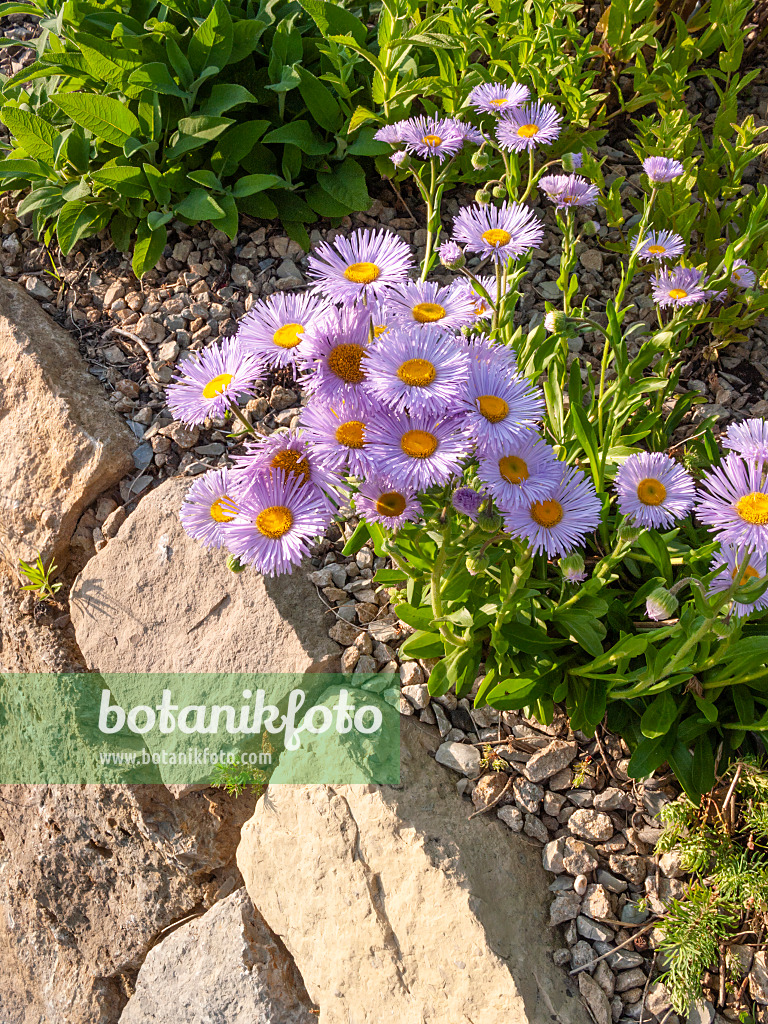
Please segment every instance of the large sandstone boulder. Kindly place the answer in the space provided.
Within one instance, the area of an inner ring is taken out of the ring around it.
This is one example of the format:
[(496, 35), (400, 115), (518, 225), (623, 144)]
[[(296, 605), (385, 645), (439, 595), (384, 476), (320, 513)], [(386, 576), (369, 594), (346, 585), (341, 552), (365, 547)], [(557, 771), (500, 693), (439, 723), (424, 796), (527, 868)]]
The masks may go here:
[(150, 951), (138, 975), (135, 991), (120, 1018), (120, 1024), (285, 1024), (316, 1024), (317, 1020), (298, 971), (279, 940), (272, 934), (252, 904), (244, 889), (240, 889), (215, 905), (202, 916), (181, 926)]
[(551, 962), (555, 936), (548, 927), (550, 896), (538, 851), (489, 815), (468, 821), (466, 806), (456, 791), (454, 777), (432, 760), (439, 739), (421, 724), (407, 718), (402, 721), (402, 782), (400, 786), (270, 786), (244, 830), (237, 857), (251, 900), (293, 956), (312, 1000), (320, 1007), (319, 1024), (384, 1024), (417, 1021), (421, 1024), (496, 1024), (500, 1022), (586, 1024), (588, 1019), (577, 990)]
[(272, 580), (250, 570), (235, 575), (226, 567), (224, 553), (208, 549), (186, 535), (177, 516), (190, 481), (172, 478), (144, 497), (110, 544), (89, 561), (75, 581), (69, 600), (78, 643), (89, 667), (100, 672), (272, 672), (295, 673), (338, 670), (339, 647), (326, 635), (334, 617), (323, 614), (315, 589), (302, 570)]
[(243, 884), (233, 859), (243, 820), (253, 813), (254, 797), (248, 794), (235, 799), (212, 789), (176, 800), (162, 786), (133, 786), (0, 786), (0, 1020), (5, 1024), (116, 1024), (147, 953), (160, 936), (178, 922), (213, 905), (216, 899)]
[(19, 285), (0, 278), (0, 502), (0, 556), (16, 568), (19, 559), (34, 560), (40, 552), (46, 562), (53, 557), (61, 564), (81, 512), (99, 495), (133, 468), (132, 452), (137, 442), (122, 419), (109, 407), (103, 390), (89, 372), (73, 337), (59, 327)]

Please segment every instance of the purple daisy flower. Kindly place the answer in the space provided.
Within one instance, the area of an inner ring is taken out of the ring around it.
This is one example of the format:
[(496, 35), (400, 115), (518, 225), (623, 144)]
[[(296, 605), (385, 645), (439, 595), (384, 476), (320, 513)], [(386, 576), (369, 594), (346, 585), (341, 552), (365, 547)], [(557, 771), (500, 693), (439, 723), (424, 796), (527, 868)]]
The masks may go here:
[(359, 229), (347, 237), (337, 236), (333, 243), (321, 242), (309, 257), (309, 275), (315, 283), (315, 289), (336, 302), (347, 304), (380, 297), (390, 288), (406, 281), (414, 263), (407, 244), (394, 233), (381, 230), (375, 232)]
[(210, 547), (221, 548), (224, 544), (222, 529), (223, 524), (230, 522), (238, 515), (238, 508), (230, 493), (233, 489), (234, 482), (231, 471), (225, 468), (208, 471), (193, 482), (184, 499), (179, 515), (183, 527), (190, 536)]
[(488, 141), (485, 137), (480, 129), (470, 123), (462, 121), (458, 119), (454, 121), (456, 128), (462, 135), (464, 141), (480, 146)]
[(768, 462), (768, 421), (764, 419), (752, 418), (737, 424), (731, 424), (720, 439), (722, 446), (736, 452), (746, 460), (760, 463)]
[(371, 417), (371, 405), (363, 407), (351, 402), (342, 402), (328, 405), (314, 400), (305, 408), (301, 416), (302, 440), (311, 452), (313, 461), (317, 460), (336, 472), (341, 472), (347, 465), (352, 475), (363, 478), (371, 474), (373, 468), (367, 453), (366, 429)]
[(418, 521), (423, 515), (423, 510), (413, 491), (407, 488), (399, 488), (382, 478), (376, 478), (370, 482), (363, 483), (353, 499), (356, 511), (368, 521), (378, 523), (395, 532), (401, 528), (406, 521)]
[(199, 424), (209, 417), (222, 417), (230, 406), (236, 403), (238, 395), (244, 394), (253, 395), (255, 384), (262, 378), (262, 364), (258, 356), (246, 350), (241, 339), (234, 337), (205, 349), (179, 364), (179, 370), (166, 392), (167, 404), (172, 413), (181, 421), (188, 424)]
[(463, 146), (465, 139), (464, 131), (457, 127), (457, 122), (449, 118), (429, 118), (421, 116), (404, 121), (401, 130), (402, 141), (409, 152), (424, 159), (436, 157), (440, 163), (459, 152)]
[(306, 392), (327, 402), (337, 402), (344, 399), (361, 402), (366, 402), (366, 376), (363, 359), (369, 346), (372, 323), (370, 313), (366, 307), (352, 307), (341, 310), (334, 308), (313, 323), (306, 333), (302, 349), (304, 374), (301, 380)]
[(710, 527), (722, 544), (753, 549), (759, 555), (768, 554), (768, 479), (764, 479), (761, 464), (754, 462), (747, 462), (734, 453), (725, 457), (721, 466), (712, 469), (709, 475), (699, 487), (696, 514), (701, 523)]
[(407, 150), (399, 150), (391, 153), (390, 160), (396, 168), (399, 168), (411, 159), (406, 151)]
[(478, 450), (489, 457), (495, 454), (505, 453), (508, 447), (515, 444), (525, 435), (529, 436), (543, 415), (544, 403), (540, 392), (521, 375), (509, 372), (508, 364), (490, 364), (481, 362), (471, 365), (466, 396), (462, 402), (466, 412), (465, 429)]
[(550, 143), (556, 140), (560, 133), (562, 118), (553, 105), (538, 102), (504, 111), (497, 124), (496, 131), (498, 142), (502, 149), (514, 151), (533, 149), (540, 145)]
[(402, 415), (394, 416), (378, 414), (372, 422), (367, 434), (370, 445), (370, 455), (379, 472), (396, 486), (423, 490), (437, 484), (443, 485), (453, 477), (461, 475), (463, 462), (469, 451), (469, 443), (462, 432), (459, 417), (441, 417), (421, 412), (410, 416)]
[(438, 255), (443, 266), (449, 269), (459, 269), (464, 265), (465, 261), (463, 250), (454, 241), (446, 241), (439, 246), (438, 251)]
[(408, 283), (390, 291), (387, 301), (393, 317), (400, 322), (411, 325), (434, 325), (441, 328), (455, 330), (471, 323), (475, 318), (473, 297), (450, 286), (440, 286), (437, 282), (418, 281)]
[[(736, 578), (737, 573), (748, 553), (748, 549), (738, 549), (726, 544), (721, 546), (721, 551), (715, 557), (710, 566), (711, 571), (722, 569), (710, 583), (708, 591), (709, 596), (722, 592), (731, 588)], [(750, 552), (749, 562), (742, 571), (741, 586), (746, 586), (768, 574), (765, 554), (759, 555)], [(762, 611), (768, 608), (768, 590), (752, 604), (746, 604), (733, 601), (733, 610), (735, 615), (740, 618), (756, 611)]]
[(596, 529), (600, 522), (601, 504), (591, 481), (580, 470), (570, 469), (546, 498), (521, 505), (509, 511), (504, 517), (505, 529), (512, 535), (528, 542), (535, 553), (543, 551), (550, 557), (570, 553), (574, 548), (583, 544), (587, 535)]
[(268, 299), (256, 302), (240, 324), (238, 335), (246, 349), (259, 355), (267, 365), (278, 367), (292, 366), (295, 372), (305, 330), (327, 307), (320, 298), (306, 293), (276, 293)]
[(707, 290), (701, 285), (702, 275), (701, 271), (689, 268), (678, 267), (671, 270), (661, 270), (652, 276), (651, 280), (653, 300), (663, 307), (668, 306), (676, 307), (692, 305), (706, 301), (708, 296)]
[(638, 249), (638, 239), (637, 234), (632, 238), (630, 244), (630, 252), (635, 253), (640, 260), (645, 262), (652, 261), (661, 261), (675, 259), (682, 255), (685, 250), (685, 243), (681, 236), (671, 231), (663, 230), (658, 232), (654, 231), (649, 232)]
[(402, 128), (405, 122), (401, 121), (384, 126), (375, 132), (374, 137), (375, 140), (391, 144), (396, 145), (402, 142)]
[(692, 510), (695, 498), (695, 487), (693, 479), (681, 466), (663, 452), (642, 452), (630, 456), (618, 470), (615, 481), (620, 512), (638, 525), (648, 528), (669, 529)]
[(504, 110), (521, 106), (529, 100), (530, 96), (529, 90), (526, 86), (515, 83), (505, 85), (501, 83), (489, 82), (475, 86), (471, 91), (467, 100), (468, 105), (480, 112), (486, 113), (499, 114)]
[(551, 175), (543, 177), (539, 180), (539, 186), (558, 209), (573, 207), (584, 207), (594, 205), (599, 195), (599, 188), (588, 181), (582, 176), (572, 174), (570, 175)]
[(311, 450), (305, 440), (293, 431), (275, 433), (248, 446), (243, 454), (234, 457), (234, 468), (231, 472), (231, 478), (237, 490), (237, 497), (248, 491), (253, 481), (259, 481), (265, 474), (282, 473), (289, 481), (295, 480), (297, 485), (330, 494), (342, 484), (333, 468)]
[(484, 495), (470, 487), (462, 486), (453, 492), (451, 500), (454, 509), (461, 514), (465, 515), (470, 518), (473, 522), (476, 521), (480, 507), (486, 499)]
[(227, 548), (242, 562), (253, 565), (262, 575), (273, 576), (289, 572), (310, 554), (310, 542), (323, 532), (330, 520), (329, 508), (317, 490), (304, 487), (295, 479), (278, 472), (254, 477), (247, 492), (240, 497), (238, 516), (222, 527)]
[(455, 411), (456, 404), (465, 393), (468, 362), (465, 353), (444, 334), (436, 330), (428, 331), (401, 326), (394, 327), (387, 333), (386, 341), (369, 349), (364, 360), (364, 369), (368, 382), (368, 392), (375, 399), (396, 412), (411, 411), (430, 411), (436, 414), (445, 412), (448, 407)]
[(741, 288), (748, 289), (754, 287), (756, 280), (756, 274), (748, 265), (744, 260), (739, 259), (734, 262), (732, 269), (731, 278), (732, 283)]
[(527, 432), (511, 440), (491, 457), (480, 454), (477, 473), (480, 480), (485, 484), (500, 510), (504, 511), (548, 498), (563, 477), (564, 465), (557, 461), (552, 448), (537, 434)]
[(476, 205), (462, 210), (454, 220), (454, 240), (465, 243), (469, 251), (478, 252), (483, 257), (492, 256), (496, 262), (504, 262), (510, 257), (516, 259), (531, 248), (540, 246), (544, 236), (544, 229), (533, 211), (519, 204), (504, 201), (500, 207)]
[(470, 361), (470, 368), (481, 365), (486, 365), (493, 368), (506, 375), (510, 376), (517, 373), (516, 353), (511, 346), (501, 343), (497, 343), (483, 335), (476, 335), (468, 338), (462, 337), (457, 337), (454, 343), (466, 353)]
[(709, 289), (705, 292), (707, 301), (712, 302), (724, 302), (728, 297), (728, 291), (724, 289), (722, 290), (717, 290)]
[(651, 184), (655, 185), (669, 182), (680, 176), (684, 173), (684, 168), (681, 162), (674, 159), (660, 156), (651, 156), (644, 159), (642, 163), (643, 168), (648, 177)]

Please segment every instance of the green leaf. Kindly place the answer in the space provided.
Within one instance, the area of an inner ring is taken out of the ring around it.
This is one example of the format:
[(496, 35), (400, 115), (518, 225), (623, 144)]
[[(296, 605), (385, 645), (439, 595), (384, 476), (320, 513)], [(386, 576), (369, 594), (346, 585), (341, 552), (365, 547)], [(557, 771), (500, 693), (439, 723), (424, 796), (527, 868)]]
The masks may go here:
[(167, 239), (167, 233), (164, 226), (150, 227), (147, 221), (140, 221), (138, 225), (136, 242), (132, 260), (132, 269), (137, 278), (141, 279), (144, 274), (153, 269), (162, 253)]
[(215, 198), (209, 193), (203, 189), (194, 189), (182, 200), (175, 206), (174, 211), (177, 215), (193, 221), (213, 220), (224, 216), (225, 211)]
[(628, 774), (631, 778), (644, 778), (652, 774), (667, 758), (672, 746), (674, 736), (670, 735), (661, 736), (655, 739), (642, 739), (631, 756), (627, 770)]
[(358, 104), (350, 119), (348, 127), (348, 132), (350, 133), (355, 131), (368, 121), (374, 121), (378, 123), (380, 121), (380, 117), (372, 111)]
[(202, 24), (198, 27), (190, 40), (187, 55), (193, 71), (198, 77), (206, 68), (214, 67), (221, 71), (227, 64), (232, 51), (233, 41), (232, 21), (226, 4), (221, 0), (216, 0), (211, 12)]
[(220, 83), (213, 86), (210, 97), (200, 106), (200, 112), (204, 114), (218, 116), (237, 106), (241, 106), (246, 103), (256, 103), (256, 98), (247, 88), (237, 84), (224, 84)]
[(397, 569), (379, 569), (373, 578), (372, 582), (384, 585), (407, 581), (409, 577), (403, 570)]
[(359, 44), (364, 45), (367, 37), (367, 30), (365, 24), (358, 18), (338, 3), (332, 3), (325, 0), (299, 0), (302, 6), (314, 21), (322, 35), (327, 39), (333, 34), (350, 34)]
[(55, 93), (51, 98), (65, 114), (82, 127), (90, 131), (99, 138), (120, 147), (132, 136), (140, 134), (140, 125), (137, 118), (123, 103), (109, 96), (79, 93)]
[(269, 26), (264, 22), (257, 19), (248, 18), (233, 22), (233, 42), (229, 60), (229, 64), (235, 64), (245, 59), (254, 51), (262, 35)]
[(94, 204), (80, 200), (65, 203), (60, 212), (57, 221), (57, 235), (62, 254), (66, 256), (80, 239), (86, 235), (96, 219), (100, 209)]
[(341, 129), (343, 118), (341, 107), (330, 90), (306, 68), (299, 66), (298, 71), (300, 78), (299, 91), (309, 111), (320, 126), (330, 132), (335, 132)]
[(705, 793), (712, 789), (715, 783), (715, 773), (714, 754), (709, 736), (705, 734), (699, 737), (694, 748), (692, 768), (692, 781), (699, 794)]
[(561, 635), (574, 640), (595, 659), (603, 656), (602, 638), (605, 634), (606, 630), (602, 623), (589, 612), (585, 612), (569, 609), (565, 612), (556, 611), (553, 617), (553, 623)]
[(418, 630), (406, 639), (399, 649), (400, 654), (412, 659), (421, 658), (441, 657), (444, 655), (445, 645), (439, 633)]
[(149, 63), (130, 74), (129, 83), (138, 89), (153, 91), (165, 95), (184, 97), (188, 94), (172, 77), (165, 64), (157, 63)]
[(282, 126), (267, 134), (262, 141), (266, 143), (288, 143), (294, 145), (304, 153), (308, 155), (323, 155), (329, 153), (334, 148), (331, 143), (322, 141), (312, 130), (308, 122), (304, 120), (298, 120)]
[(407, 603), (397, 604), (396, 611), (399, 619), (415, 629), (424, 630), (428, 630), (432, 624), (434, 617), (431, 607), (423, 606), (419, 607), (415, 607)]
[(220, 191), (224, 188), (218, 177), (209, 170), (205, 169), (200, 170), (189, 172), (187, 176), (190, 180), (207, 188)]
[(60, 130), (55, 128), (42, 118), (34, 114), (6, 104), (0, 110), (0, 120), (8, 128), (11, 135), (28, 156), (52, 164), (54, 160), (54, 143), (60, 134)]
[(238, 208), (235, 200), (229, 193), (222, 196), (217, 197), (217, 202), (221, 207), (223, 211), (223, 217), (219, 218), (211, 218), (217, 229), (223, 231), (232, 241), (236, 238), (238, 230)]
[(194, 74), (189, 62), (174, 39), (168, 36), (165, 42), (168, 58), (175, 72), (185, 89), (190, 89), (194, 81)]
[(171, 200), (171, 191), (164, 180), (164, 176), (154, 165), (147, 163), (143, 163), (143, 169), (154, 197), (158, 204), (163, 205), (169, 204)]
[(241, 177), (231, 188), (231, 194), (237, 198), (249, 196), (277, 185), (281, 180), (277, 175), (263, 174), (254, 174)]
[(348, 157), (330, 173), (318, 172), (317, 181), (321, 188), (337, 202), (347, 207), (349, 211), (365, 211), (371, 206), (372, 200), (367, 190), (364, 170), (356, 161)]
[(137, 222), (135, 217), (132, 217), (118, 210), (115, 213), (110, 224), (110, 232), (113, 240), (118, 251), (125, 253), (129, 251), (132, 234)]
[(167, 160), (174, 160), (186, 153), (202, 147), (208, 142), (215, 139), (234, 123), (232, 119), (205, 115), (199, 115), (183, 119), (178, 122), (178, 131), (174, 137), (172, 145), (165, 153)]
[(670, 692), (664, 692), (653, 699), (646, 709), (641, 719), (640, 727), (643, 735), (650, 739), (657, 739), (667, 734), (671, 729), (677, 717), (678, 711), (678, 705)]
[(351, 536), (346, 542), (342, 551), (343, 556), (349, 556), (357, 553), (363, 546), (370, 537), (368, 525), (363, 519), (358, 525)]
[(92, 179), (100, 184), (108, 186), (120, 194), (132, 198), (151, 198), (151, 193), (143, 171), (139, 168), (128, 166), (105, 167), (91, 175)]

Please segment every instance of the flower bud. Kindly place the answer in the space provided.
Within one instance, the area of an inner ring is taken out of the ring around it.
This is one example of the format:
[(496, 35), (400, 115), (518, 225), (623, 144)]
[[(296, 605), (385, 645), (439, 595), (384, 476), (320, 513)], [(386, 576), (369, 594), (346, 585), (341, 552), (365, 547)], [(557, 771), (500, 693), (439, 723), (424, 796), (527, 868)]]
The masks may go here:
[(410, 162), (409, 154), (404, 149), (391, 154), (390, 158), (395, 167), (405, 169), (409, 166)]
[(477, 170), (482, 170), (488, 167), (490, 163), (490, 159), (487, 153), (481, 148), (472, 154), (471, 161), (472, 167)]
[(499, 199), (503, 199), (507, 197), (507, 191), (505, 187), (501, 185), (497, 185), (493, 188), (492, 193), (493, 197)]
[(583, 558), (579, 553), (575, 552), (567, 556), (560, 559), (559, 565), (564, 578), (569, 582), (575, 584), (584, 581), (587, 577), (585, 570), (585, 563)]
[(590, 220), (586, 220), (582, 226), (581, 231), (584, 236), (589, 237), (595, 236), (598, 232), (600, 226), (598, 222)]
[(491, 509), (485, 509), (478, 514), (477, 522), (477, 526), (485, 532), (490, 533), (495, 533), (502, 529), (503, 523), (502, 517)]
[(227, 556), (226, 563), (228, 569), (234, 573), (240, 573), (247, 567), (243, 564), (242, 564), (237, 556), (231, 554)]
[(485, 571), (490, 563), (489, 557), (486, 553), (482, 555), (467, 555), (465, 563), (466, 567), (471, 576), (475, 576)]
[(438, 248), (438, 254), (442, 265), (449, 269), (455, 270), (459, 269), (465, 265), (466, 261), (463, 251), (458, 244), (452, 241), (446, 241)]
[(562, 310), (551, 310), (545, 314), (544, 323), (546, 330), (551, 333), (563, 333), (570, 325), (572, 321)]
[(572, 172), (582, 167), (583, 160), (582, 153), (571, 152), (563, 155), (562, 160), (563, 167), (568, 171)]
[(622, 543), (632, 544), (638, 540), (644, 529), (635, 525), (629, 520), (625, 520), (618, 529), (617, 534), (617, 540)]
[(475, 195), (475, 202), (481, 205), (488, 205), (491, 200), (491, 193), (485, 189), (479, 189)]
[(679, 606), (677, 599), (670, 591), (663, 587), (658, 587), (650, 594), (646, 600), (646, 611), (649, 618), (654, 621), (661, 621), (671, 618), (675, 613)]

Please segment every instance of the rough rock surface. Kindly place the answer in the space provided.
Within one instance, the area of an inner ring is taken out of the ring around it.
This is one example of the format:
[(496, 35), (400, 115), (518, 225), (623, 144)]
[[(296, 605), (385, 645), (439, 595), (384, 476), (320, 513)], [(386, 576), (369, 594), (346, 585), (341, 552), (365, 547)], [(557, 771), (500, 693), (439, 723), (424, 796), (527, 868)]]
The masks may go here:
[(240, 889), (215, 905), (203, 915), (178, 928), (150, 951), (138, 975), (135, 991), (120, 1018), (120, 1024), (202, 1024), (311, 1024), (317, 1022), (300, 975), (281, 943), (270, 931), (252, 904), (244, 888)]
[[(469, 822), (451, 776), (426, 756), (438, 747), (433, 731), (409, 718), (402, 721), (402, 784), (398, 786), (270, 786), (244, 830), (237, 858), (252, 900), (292, 954), (313, 1001), (320, 1007), (319, 1024), (377, 1024), (418, 1020), (427, 1024), (496, 1024), (500, 1020), (585, 1024), (587, 1015), (576, 990), (553, 964), (547, 920), (549, 901), (538, 853), (489, 814)], [(291, 885), (285, 886), (286, 863), (291, 866)]]
[(0, 557), (15, 566), (20, 558), (33, 561), (40, 552), (46, 562), (54, 556), (61, 564), (80, 513), (103, 491), (121, 479), (133, 466), (132, 452), (136, 439), (107, 403), (104, 391), (90, 374), (73, 337), (60, 328), (22, 287), (0, 278), (0, 491), (3, 508), (0, 530)]
[(162, 787), (48, 786), (0, 786), (0, 1019), (5, 1024), (114, 1024), (128, 996), (134, 976), (159, 934), (182, 919), (211, 905), (216, 897), (243, 884), (233, 860), (242, 823), (253, 811), (254, 799), (246, 794), (236, 800), (211, 789), (176, 800)]
[(339, 650), (326, 634), (330, 620), (325, 618), (314, 588), (301, 570), (272, 580), (251, 571), (235, 574), (226, 567), (224, 554), (206, 548), (186, 535), (177, 515), (190, 481), (173, 478), (144, 497), (113, 540), (89, 562), (74, 583), (71, 594), (71, 612), (77, 639), (89, 668), (102, 672), (121, 672), (128, 664), (133, 672), (215, 671), (220, 672), (301, 672), (337, 669)]

